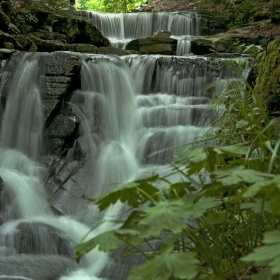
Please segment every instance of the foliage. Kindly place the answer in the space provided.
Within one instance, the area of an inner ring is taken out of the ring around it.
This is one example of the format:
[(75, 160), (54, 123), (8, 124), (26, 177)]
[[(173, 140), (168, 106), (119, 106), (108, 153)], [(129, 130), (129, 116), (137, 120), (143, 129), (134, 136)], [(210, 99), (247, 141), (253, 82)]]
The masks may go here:
[(147, 5), (147, 1), (145, 0), (141, 1), (137, 0), (78, 0), (77, 3), (77, 7), (80, 9), (96, 10), (97, 11), (107, 12), (116, 13), (127, 12), (136, 8), (139, 8), (145, 5)]
[(33, 6), (49, 8), (54, 9), (68, 9), (70, 4), (69, 0), (24, 0), (23, 2), (25, 6), (29, 7), (29, 8)]
[[(224, 112), (217, 122), (209, 138), (217, 140), (218, 146), (197, 147), (193, 151), (188, 145), (172, 164), (174, 172), (179, 172), (184, 180), (180, 182), (172, 183), (166, 178), (157, 175), (120, 186), (99, 197), (92, 199), (101, 211), (120, 200), (130, 206), (131, 211), (120, 227), (75, 246), (77, 260), (95, 247), (107, 252), (114, 250), (122, 244), (126, 245), (123, 255), (141, 254), (146, 258), (145, 262), (132, 271), (128, 278), (130, 280), (153, 279), (214, 279), (220, 280), (229, 279), (275, 280), (280, 278), (280, 225), (279, 221), (280, 207), (280, 150), (280, 142), (277, 123), (268, 118), (258, 98), (247, 83), (246, 87), (233, 88), (221, 95), (214, 106), (224, 106)], [(153, 244), (161, 244), (160, 249)]]

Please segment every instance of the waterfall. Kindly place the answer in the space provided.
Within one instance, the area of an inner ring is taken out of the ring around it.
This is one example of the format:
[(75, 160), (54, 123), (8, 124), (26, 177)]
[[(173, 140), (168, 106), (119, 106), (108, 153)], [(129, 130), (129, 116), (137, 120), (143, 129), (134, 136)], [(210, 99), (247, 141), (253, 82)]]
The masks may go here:
[[(226, 66), (231, 59), (215, 59), (203, 57), (186, 57), (131, 55), (122, 57), (99, 55), (83, 55), (70, 53), (81, 61), (81, 87), (73, 92), (69, 104), (79, 124), (79, 135), (74, 145), (79, 143), (84, 155), (84, 166), (64, 186), (78, 182), (78, 186), (84, 190), (86, 197), (96, 196), (110, 190), (119, 184), (146, 176), (156, 172), (163, 176), (169, 173), (168, 164), (173, 159), (173, 155), (180, 152), (186, 144), (207, 132), (213, 120), (213, 114), (209, 114), (209, 102), (230, 86), (227, 80), (240, 81), (238, 75)], [(74, 199), (74, 213), (70, 215), (60, 216), (50, 207), (42, 176), (48, 171), (42, 162), (45, 157), (44, 150), (43, 136), (45, 117), (45, 108), (42, 99), (46, 82), (45, 71), (47, 60), (40, 59), (53, 54), (40, 53), (15, 55), (1, 67), (0, 80), (1, 100), (6, 100), (5, 108), (1, 107), (2, 119), (0, 134), (0, 175), (4, 183), (4, 188), (0, 193), (0, 211), (1, 215), (0, 238), (0, 278), (29, 279), (58, 279), (62, 280), (77, 279), (126, 279), (126, 272), (132, 268), (114, 260), (111, 255), (95, 250), (86, 255), (78, 265), (73, 260), (73, 246), (81, 241), (88, 232), (87, 239), (120, 225), (118, 221), (124, 214), (125, 206), (119, 202), (104, 213), (99, 213), (95, 206), (83, 200)], [(248, 70), (241, 67), (247, 57), (235, 59), (240, 74), (246, 79)], [(6, 64), (13, 69), (18, 65), (15, 71), (10, 72), (5, 70)], [(175, 174), (169, 181), (179, 181)], [(71, 148), (67, 159), (71, 161)]]
[(125, 49), (127, 43), (135, 39), (153, 36), (154, 31), (161, 30), (167, 30), (171, 32), (171, 37), (178, 40), (177, 55), (182, 55), (190, 53), (190, 45), (193, 36), (198, 36), (200, 29), (200, 22), (201, 18), (199, 13), (191, 12), (175, 12), (169, 13), (165, 12), (155, 13), (147, 13), (143, 12), (139, 13), (123, 13), (121, 14), (105, 13), (90, 11), (92, 12), (84, 12), (87, 18), (91, 20), (94, 25), (109, 39), (114, 46)]

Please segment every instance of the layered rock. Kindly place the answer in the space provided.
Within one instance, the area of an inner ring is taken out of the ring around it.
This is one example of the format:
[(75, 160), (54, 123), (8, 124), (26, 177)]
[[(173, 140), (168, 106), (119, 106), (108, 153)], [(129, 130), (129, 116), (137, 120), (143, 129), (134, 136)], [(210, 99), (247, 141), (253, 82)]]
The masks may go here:
[(157, 37), (152, 37), (136, 39), (128, 43), (126, 49), (136, 51), (142, 54), (156, 54), (171, 55), (175, 55), (176, 53), (177, 44), (177, 40), (164, 36), (155, 36)]
[(249, 27), (248, 29), (242, 28), (236, 28), (228, 31), (224, 33), (219, 33), (214, 35), (206, 36), (198, 36), (194, 38), (191, 45), (191, 49), (193, 54), (199, 55), (203, 55), (208, 54), (214, 51), (222, 53), (235, 53), (240, 52), (239, 47), (242, 43), (249, 44), (261, 44), (264, 38), (260, 37), (255, 38), (250, 36), (252, 31)]
[(69, 11), (64, 15), (47, 12), (34, 8), (30, 10), (22, 9), (18, 10), (15, 16), (12, 12), (10, 17), (0, 10), (0, 32), (0, 48), (7, 48), (7, 44), (10, 44), (8, 48), (17, 50), (45, 52), (62, 51), (67, 51), (93, 53), (98, 53), (97, 48), (111, 47), (109, 40), (103, 36), (99, 30), (90, 22), (77, 16)]

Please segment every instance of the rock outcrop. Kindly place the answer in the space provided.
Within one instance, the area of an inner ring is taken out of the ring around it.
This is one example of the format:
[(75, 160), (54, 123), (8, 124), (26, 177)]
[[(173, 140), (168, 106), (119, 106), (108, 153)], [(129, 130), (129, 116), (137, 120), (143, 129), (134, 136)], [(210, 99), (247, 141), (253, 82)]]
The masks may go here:
[(219, 33), (214, 35), (204, 36), (198, 36), (194, 38), (191, 44), (191, 50), (193, 54), (199, 55), (203, 55), (208, 54), (214, 51), (222, 53), (235, 53), (240, 52), (239, 47), (242, 44), (259, 44), (257, 45), (263, 44), (267, 42), (266, 38), (262, 37), (254, 37), (250, 36), (252, 31), (250, 27), (246, 28), (237, 28), (231, 29), (224, 33)]
[[(70, 11), (64, 11), (64, 15), (52, 12), (43, 11), (38, 8), (31, 7), (30, 10), (26, 9), (18, 9), (15, 15), (11, 10), (9, 16), (2, 11), (0, 5), (0, 48), (7, 48), (7, 44), (9, 44), (9, 49), (21, 50), (35, 52), (71, 51), (75, 52), (94, 53), (98, 53), (97, 49), (100, 47), (111, 47), (109, 40), (90, 22), (76, 14)], [(7, 54), (1, 56), (7, 57)]]
[(164, 36), (156, 36), (158, 37), (154, 37), (142, 38), (133, 40), (127, 44), (127, 49), (130, 50), (136, 51), (142, 54), (158, 54), (171, 55), (175, 55), (176, 53), (177, 44), (177, 40)]

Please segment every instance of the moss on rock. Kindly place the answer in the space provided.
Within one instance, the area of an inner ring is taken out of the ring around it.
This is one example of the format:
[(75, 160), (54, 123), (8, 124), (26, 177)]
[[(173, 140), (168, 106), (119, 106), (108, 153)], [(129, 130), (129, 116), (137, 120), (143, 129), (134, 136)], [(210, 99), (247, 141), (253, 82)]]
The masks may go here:
[(273, 41), (268, 45), (267, 52), (259, 66), (259, 75), (256, 81), (255, 90), (260, 97), (263, 102), (266, 109), (271, 116), (276, 112), (280, 111), (280, 38)]

